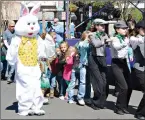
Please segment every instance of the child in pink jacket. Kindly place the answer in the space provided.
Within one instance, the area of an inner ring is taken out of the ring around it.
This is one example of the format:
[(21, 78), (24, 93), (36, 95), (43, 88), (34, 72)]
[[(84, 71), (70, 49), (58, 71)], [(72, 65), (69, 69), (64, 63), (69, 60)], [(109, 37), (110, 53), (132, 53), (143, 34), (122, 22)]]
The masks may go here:
[(77, 53), (77, 51), (75, 47), (70, 46), (67, 51), (65, 56), (66, 62), (65, 66), (64, 64), (63, 78), (66, 82), (68, 86), (66, 92), (65, 100), (66, 99), (68, 98), (69, 85), (71, 78), (72, 69), (74, 64), (74, 57)]

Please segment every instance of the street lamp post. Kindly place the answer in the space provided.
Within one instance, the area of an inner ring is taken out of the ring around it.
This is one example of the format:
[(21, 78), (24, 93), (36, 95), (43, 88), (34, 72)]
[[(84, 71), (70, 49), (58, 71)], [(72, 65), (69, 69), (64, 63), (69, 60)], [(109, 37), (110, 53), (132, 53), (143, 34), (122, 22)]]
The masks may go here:
[[(65, 28), (65, 25), (66, 27), (65, 22), (67, 20), (64, 20), (64, 29), (63, 38), (64, 42), (66, 37), (65, 36), (66, 29)], [(66, 12), (66, 0), (64, 0), (64, 12)]]
[(69, 25), (70, 17), (69, 4), (70, 1), (67, 1), (66, 6), (66, 35), (68, 39), (69, 37)]

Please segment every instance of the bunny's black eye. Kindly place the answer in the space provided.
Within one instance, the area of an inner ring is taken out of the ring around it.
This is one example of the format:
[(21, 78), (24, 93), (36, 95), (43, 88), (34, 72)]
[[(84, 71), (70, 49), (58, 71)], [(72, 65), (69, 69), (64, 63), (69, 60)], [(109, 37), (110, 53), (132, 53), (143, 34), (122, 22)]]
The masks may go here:
[(30, 25), (30, 23), (27, 23), (27, 25)]
[(35, 23), (32, 24), (35, 25)]

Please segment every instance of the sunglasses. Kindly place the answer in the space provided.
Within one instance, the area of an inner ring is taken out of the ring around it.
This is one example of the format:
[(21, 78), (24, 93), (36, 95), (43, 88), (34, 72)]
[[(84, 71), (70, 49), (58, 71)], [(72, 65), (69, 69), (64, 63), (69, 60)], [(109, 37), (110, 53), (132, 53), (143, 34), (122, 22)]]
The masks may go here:
[(16, 27), (14, 26), (9, 26), (12, 27)]

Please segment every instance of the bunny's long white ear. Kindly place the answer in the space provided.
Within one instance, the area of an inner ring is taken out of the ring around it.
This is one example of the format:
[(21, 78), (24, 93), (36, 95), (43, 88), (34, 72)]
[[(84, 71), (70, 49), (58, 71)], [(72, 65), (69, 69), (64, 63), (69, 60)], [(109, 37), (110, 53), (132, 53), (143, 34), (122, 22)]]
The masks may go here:
[(27, 6), (23, 3), (21, 3), (21, 11), (20, 16), (24, 16), (28, 14), (29, 14), (29, 10)]
[(40, 2), (37, 4), (31, 9), (30, 14), (32, 14), (36, 16), (40, 10), (41, 5)]

